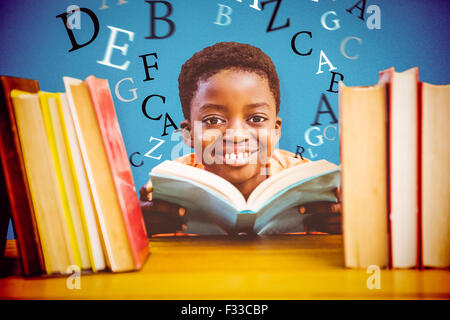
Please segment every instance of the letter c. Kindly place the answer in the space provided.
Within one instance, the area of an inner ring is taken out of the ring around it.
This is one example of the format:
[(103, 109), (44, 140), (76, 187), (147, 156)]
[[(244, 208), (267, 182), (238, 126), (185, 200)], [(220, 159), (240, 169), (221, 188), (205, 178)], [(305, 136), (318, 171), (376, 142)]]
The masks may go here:
[(296, 37), (303, 33), (306, 33), (311, 39), (312, 37), (312, 33), (308, 31), (302, 31), (297, 33), (293, 36), (293, 37), (291, 41), (291, 47), (294, 52), (299, 55), (304, 56), (310, 55), (312, 53), (312, 49), (311, 49), (306, 53), (302, 53), (297, 50), (295, 43)]
[(133, 156), (137, 154), (140, 155), (142, 155), (138, 152), (134, 152), (130, 155), (129, 160), (130, 162), (133, 167), (139, 167), (143, 165), (144, 163), (142, 159), (141, 161), (139, 164), (135, 164), (133, 161)]
[(164, 96), (156, 95), (150, 95), (146, 97), (142, 103), (142, 111), (144, 115), (145, 116), (150, 119), (153, 120), (160, 120), (162, 116), (162, 114), (161, 113), (158, 117), (154, 118), (148, 115), (148, 114), (146, 110), (146, 105), (148, 101), (149, 100), (153, 97), (160, 97), (164, 105), (165, 101), (165, 97)]
[(335, 137), (331, 138), (327, 137), (327, 129), (331, 127), (335, 129), (336, 132), (337, 130), (337, 129), (335, 125), (330, 125), (326, 127), (325, 127), (323, 132), (324, 136), (325, 139), (330, 140), (335, 140)]
[(345, 47), (347, 42), (352, 39), (353, 39), (357, 40), (360, 45), (362, 42), (362, 40), (361, 39), (357, 37), (349, 36), (350, 37), (346, 37), (341, 43), (340, 50), (343, 56), (349, 59), (355, 60), (356, 59), (359, 57), (359, 54), (357, 54), (354, 56), (348, 56), (345, 51)]

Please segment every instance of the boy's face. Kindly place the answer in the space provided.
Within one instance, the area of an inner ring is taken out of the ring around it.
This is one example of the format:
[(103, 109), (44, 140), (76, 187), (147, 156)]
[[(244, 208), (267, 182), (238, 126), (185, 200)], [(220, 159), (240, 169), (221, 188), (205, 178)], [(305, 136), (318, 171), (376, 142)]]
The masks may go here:
[(180, 127), (189, 129), (191, 136), (191, 146), (207, 170), (216, 174), (234, 184), (239, 184), (252, 179), (259, 180), (258, 175), (265, 174), (265, 165), (270, 158), (280, 136), (281, 119), (277, 117), (275, 99), (269, 87), (267, 79), (255, 73), (236, 69), (225, 69), (204, 80), (199, 80), (198, 88), (191, 102), (190, 119), (182, 122)]

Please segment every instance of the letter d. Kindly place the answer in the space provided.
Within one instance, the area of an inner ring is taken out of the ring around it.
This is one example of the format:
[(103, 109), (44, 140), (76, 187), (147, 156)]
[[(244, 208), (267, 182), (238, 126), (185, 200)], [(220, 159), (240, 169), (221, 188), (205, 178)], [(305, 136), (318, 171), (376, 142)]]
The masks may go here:
[(82, 44), (77, 43), (77, 42), (74, 36), (72, 29), (68, 27), (71, 24), (68, 24), (68, 20), (67, 16), (71, 13), (65, 12), (55, 17), (62, 19), (72, 45), (72, 48), (68, 51), (71, 52), (77, 50), (83, 47), (88, 45), (95, 40), (99, 32), (99, 22), (94, 12), (86, 8), (79, 8), (80, 12), (84, 12), (84, 13), (88, 14), (94, 24), (94, 33), (90, 40)]

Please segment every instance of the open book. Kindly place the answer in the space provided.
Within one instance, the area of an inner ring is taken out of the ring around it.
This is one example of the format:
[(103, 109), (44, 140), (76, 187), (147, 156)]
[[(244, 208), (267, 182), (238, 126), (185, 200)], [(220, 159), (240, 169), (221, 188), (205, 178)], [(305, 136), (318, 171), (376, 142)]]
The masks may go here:
[(279, 215), (289, 209), (306, 203), (320, 201), (336, 201), (334, 190), (340, 183), (339, 167), (325, 160), (316, 161), (298, 165), (285, 170), (265, 180), (252, 192), (247, 201), (236, 187), (224, 179), (210, 172), (174, 161), (167, 160), (155, 167), (150, 173), (153, 189), (152, 198), (159, 199), (178, 204), (186, 209), (189, 215), (203, 216), (216, 224), (227, 233), (235, 233), (253, 231), (258, 234), (264, 233), (265, 227), (276, 220)]

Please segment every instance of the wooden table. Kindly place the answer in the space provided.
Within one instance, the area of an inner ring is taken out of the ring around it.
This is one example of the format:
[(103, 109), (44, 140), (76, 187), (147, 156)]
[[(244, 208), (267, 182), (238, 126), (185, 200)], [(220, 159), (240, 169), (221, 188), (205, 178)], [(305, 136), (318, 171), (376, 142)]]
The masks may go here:
[[(142, 271), (117, 274), (103, 273), (81, 275), (81, 288), (69, 290), (66, 285), (67, 277), (39, 278), (26, 279), (20, 276), (10, 276), (0, 280), (0, 299), (149, 299), (362, 299), (450, 299), (450, 270), (380, 270), (380, 289), (367, 289), (367, 278), (372, 275), (363, 270), (355, 270), (345, 269), (341, 235), (280, 235), (252, 238), (230, 238), (225, 236), (207, 237), (174, 237), (154, 238), (150, 240), (151, 253)], [(8, 243), (10, 254), (12, 244)]]

